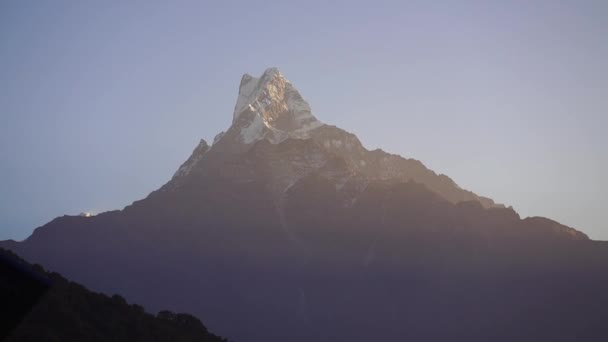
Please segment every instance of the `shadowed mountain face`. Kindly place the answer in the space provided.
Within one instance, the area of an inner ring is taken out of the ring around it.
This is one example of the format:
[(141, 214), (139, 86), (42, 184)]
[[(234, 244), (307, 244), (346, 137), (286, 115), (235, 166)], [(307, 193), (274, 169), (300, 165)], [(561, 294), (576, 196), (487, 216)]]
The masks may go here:
[(0, 308), (0, 339), (7, 342), (76, 341), (113, 341), (202, 342), (225, 342), (226, 340), (209, 333), (204, 325), (196, 318), (187, 314), (178, 314), (164, 310), (155, 316), (145, 313), (142, 307), (136, 304), (130, 305), (119, 294), (111, 297), (89, 291), (81, 285), (68, 281), (56, 273), (49, 274), (38, 266), (32, 266), (7, 251), (0, 249), (0, 297), (2, 304)]
[(39, 228), (26, 241), (1, 243), (31, 261), (38, 262), (96, 290), (122, 294), (154, 311), (163, 308), (196, 313), (212, 330), (237, 341), (366, 341), (374, 340), (427, 341), (600, 341), (608, 338), (608, 291), (608, 245), (589, 240), (585, 234), (545, 218), (520, 218), (517, 212), (461, 188), (448, 177), (434, 173), (417, 160), (365, 149), (355, 135), (318, 121), (298, 92), (276, 69), (268, 69), (260, 78), (243, 75), (230, 129), (217, 135), (211, 147), (203, 140), (167, 184), (126, 208), (88, 218), (63, 216)]

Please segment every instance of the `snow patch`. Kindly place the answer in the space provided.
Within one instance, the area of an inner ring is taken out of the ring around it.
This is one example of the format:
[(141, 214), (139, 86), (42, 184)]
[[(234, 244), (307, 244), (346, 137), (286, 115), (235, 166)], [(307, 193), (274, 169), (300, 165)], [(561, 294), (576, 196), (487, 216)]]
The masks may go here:
[(203, 139), (201, 139), (198, 145), (194, 150), (192, 154), (178, 169), (174, 174), (173, 177), (174, 178), (188, 175), (195, 166), (201, 161), (203, 157), (207, 152), (209, 148), (207, 142)]
[(331, 139), (333, 140), (325, 140), (323, 143), (324, 147), (327, 148), (332, 148), (330, 147), (338, 148), (342, 147), (343, 143), (341, 140), (335, 139)]
[(264, 129), (266, 126), (264, 122), (260, 116), (256, 114), (251, 122), (248, 126), (241, 129), (241, 136), (242, 140), (245, 144), (249, 144), (255, 141), (262, 139), (264, 135)]
[(317, 120), (316, 120), (306, 124), (299, 128), (293, 131), (293, 133), (306, 133), (310, 131), (320, 127), (324, 125), (323, 123)]
[(233, 115), (233, 122), (235, 122), (238, 117), (250, 103), (253, 99), (256, 94), (255, 94), (258, 87), (259, 79), (252, 77), (246, 74), (243, 78), (242, 83), (240, 87), (238, 96)]

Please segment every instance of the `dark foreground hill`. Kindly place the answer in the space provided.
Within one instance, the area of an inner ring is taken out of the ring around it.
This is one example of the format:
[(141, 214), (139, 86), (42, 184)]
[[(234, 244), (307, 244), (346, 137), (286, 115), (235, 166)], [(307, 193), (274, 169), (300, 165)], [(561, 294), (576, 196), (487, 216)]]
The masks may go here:
[(167, 311), (162, 311), (156, 316), (146, 313), (140, 305), (129, 305), (122, 297), (115, 295), (111, 297), (101, 294), (91, 292), (81, 285), (69, 281), (56, 273), (47, 273), (39, 266), (31, 266), (10, 252), (0, 249), (0, 318), (0, 340), (8, 342), (44, 342), (97, 341), (101, 342), (114, 341), (135, 342), (139, 341), (178, 342), (220, 342), (225, 340), (208, 332), (205, 326), (196, 318), (187, 314), (177, 314)]
[(448, 177), (429, 170), (421, 162), (364, 147), (355, 135), (318, 121), (298, 92), (276, 69), (269, 69), (259, 78), (243, 75), (231, 126), (215, 138), (211, 147), (203, 140), (167, 184), (126, 208), (89, 217), (62, 216), (39, 228), (23, 242), (5, 241), (0, 245), (96, 291), (120, 294), (153, 310), (167, 309), (192, 313), (204, 320), (211, 330), (238, 341), (298, 341), (429, 341), (504, 342), (608, 341), (608, 245), (589, 239), (584, 233), (543, 217), (522, 218), (513, 210), (461, 188)]

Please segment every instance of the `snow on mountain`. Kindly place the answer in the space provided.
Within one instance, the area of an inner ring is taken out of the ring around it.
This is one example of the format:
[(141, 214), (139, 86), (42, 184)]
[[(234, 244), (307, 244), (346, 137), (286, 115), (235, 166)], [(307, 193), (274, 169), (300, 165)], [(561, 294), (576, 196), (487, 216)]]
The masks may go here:
[[(268, 68), (259, 79), (246, 74), (242, 78), (233, 116), (233, 126), (240, 125), (241, 141), (246, 144), (250, 144), (265, 138), (272, 143), (279, 143), (289, 137), (302, 139), (308, 137), (308, 132), (323, 125), (323, 123), (316, 119), (312, 113), (309, 105), (290, 82), (281, 74), (277, 68)], [(247, 116), (247, 120), (243, 120), (243, 116)]]
[(174, 179), (183, 176), (188, 175), (193, 167), (199, 163), (205, 153), (209, 150), (209, 146), (205, 140), (201, 139), (198, 146), (194, 150), (192, 154), (187, 161), (183, 163), (175, 173), (173, 177)]
[[(343, 159), (347, 168), (355, 175), (361, 178), (394, 182), (406, 182), (411, 180), (421, 183), (451, 202), (455, 203), (473, 200), (478, 201), (485, 207), (503, 206), (495, 204), (491, 199), (482, 197), (461, 188), (447, 176), (435, 173), (427, 168), (418, 160), (405, 158), (379, 150), (371, 151), (365, 148), (356, 136), (337, 127), (324, 124), (312, 114), (311, 108), (291, 82), (286, 79), (277, 68), (268, 68), (259, 78), (246, 74), (242, 75), (231, 126), (224, 132), (219, 133), (214, 139), (212, 146), (199, 146), (188, 160), (176, 173), (174, 178), (180, 178), (188, 175), (202, 163), (204, 154), (210, 149), (224, 158), (231, 156), (237, 158), (261, 141), (267, 141), (272, 145), (283, 144), (287, 139), (310, 140), (318, 146), (315, 153), (324, 153), (323, 160), (336, 156)], [(305, 165), (297, 163), (291, 167), (273, 171), (275, 182), (282, 185), (275, 187), (272, 192), (279, 193), (285, 190), (286, 184), (295, 182), (304, 175), (320, 168), (322, 165)], [(342, 189), (344, 180), (336, 180), (337, 189)], [(302, 155), (308, 151), (291, 151), (305, 160)], [(288, 160), (292, 160), (291, 156), (282, 156)]]

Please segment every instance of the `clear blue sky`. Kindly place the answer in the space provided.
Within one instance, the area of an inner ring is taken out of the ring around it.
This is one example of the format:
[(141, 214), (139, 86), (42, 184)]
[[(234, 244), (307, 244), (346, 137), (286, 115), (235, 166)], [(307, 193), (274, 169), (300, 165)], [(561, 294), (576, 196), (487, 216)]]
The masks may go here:
[(208, 140), (229, 126), (242, 73), (260, 74), (266, 67), (277, 66), (300, 90), (319, 119), (356, 133), (365, 145), (421, 160), (432, 169), (450, 176), (461, 186), (514, 207), (522, 216), (544, 215), (588, 233), (592, 238), (608, 240), (608, 1), (420, 1), (264, 2), (194, 1), (29, 1), (3, 0), (0, 7), (0, 239), (24, 239), (36, 227), (59, 215), (121, 208), (165, 183), (202, 137)]

